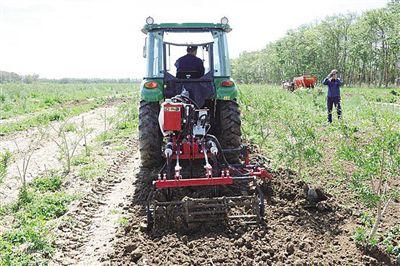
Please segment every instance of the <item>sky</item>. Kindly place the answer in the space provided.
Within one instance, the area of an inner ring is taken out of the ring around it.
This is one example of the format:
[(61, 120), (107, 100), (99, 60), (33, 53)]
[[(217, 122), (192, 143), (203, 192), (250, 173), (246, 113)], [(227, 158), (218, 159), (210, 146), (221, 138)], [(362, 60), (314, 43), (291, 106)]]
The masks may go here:
[(192, 1), (182, 0), (153, 0), (149, 1), (115, 0), (0, 0), (0, 70), (11, 71), (21, 74), (38, 73), (40, 77), (53, 78), (73, 77), (80, 78), (120, 78), (125, 77), (140, 78), (144, 75), (145, 62), (142, 56), (145, 35), (140, 31), (144, 24), (146, 16), (153, 16), (155, 23), (168, 22), (219, 22), (221, 17), (225, 16), (229, 18), (229, 23), (233, 29), (228, 35), (230, 57), (234, 58), (244, 51), (252, 51), (264, 48), (267, 43), (283, 37), (287, 31), (303, 24), (313, 23), (330, 15), (352, 12), (359, 13), (370, 9), (384, 7), (388, 0), (306, 0), (298, 1), (280, 0), (276, 1), (203, 0)]

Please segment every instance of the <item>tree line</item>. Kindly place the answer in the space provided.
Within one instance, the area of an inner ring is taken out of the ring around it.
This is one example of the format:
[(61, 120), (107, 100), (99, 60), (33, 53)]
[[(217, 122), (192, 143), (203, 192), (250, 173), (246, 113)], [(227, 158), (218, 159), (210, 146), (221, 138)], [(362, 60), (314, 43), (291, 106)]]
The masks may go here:
[(28, 84), (36, 82), (59, 83), (63, 84), (72, 83), (140, 83), (141, 81), (140, 79), (128, 78), (113, 78), (115, 79), (109, 78), (66, 78), (56, 79), (40, 78), (38, 74), (20, 75), (14, 72), (0, 71), (0, 83), (26, 83)]
[(0, 83), (13, 83), (13, 82), (31, 83), (38, 81), (39, 77), (40, 76), (36, 74), (22, 75), (16, 74), (18, 73), (4, 71), (0, 71)]
[(265, 48), (259, 51), (242, 53), (238, 58), (232, 61), (232, 68), (233, 76), (239, 81), (246, 83), (278, 83), (306, 74), (316, 75), (320, 81), (333, 69), (339, 69), (339, 75), (347, 85), (359, 85), (388, 86), (399, 82), (400, 74), (400, 0), (391, 0), (386, 7), (367, 11), (360, 15), (350, 14), (330, 16), (319, 22), (301, 26), (293, 30), (289, 30), (283, 38), (267, 44)]

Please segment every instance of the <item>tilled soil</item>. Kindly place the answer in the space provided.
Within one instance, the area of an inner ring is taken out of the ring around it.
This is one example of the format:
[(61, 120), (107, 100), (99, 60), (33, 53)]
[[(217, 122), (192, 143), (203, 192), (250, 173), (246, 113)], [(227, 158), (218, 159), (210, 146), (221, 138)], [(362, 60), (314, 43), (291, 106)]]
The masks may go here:
[(306, 187), (303, 182), (296, 181), (294, 177), (285, 173), (275, 173), (272, 183), (272, 191), (267, 192), (268, 202), (266, 209), (267, 220), (265, 224), (258, 226), (233, 223), (215, 226), (205, 225), (192, 231), (170, 230), (158, 230), (148, 233), (144, 224), (146, 220), (145, 208), (149, 182), (145, 179), (155, 174), (142, 168), (136, 179), (136, 190), (130, 208), (129, 224), (118, 229), (115, 244), (115, 250), (108, 255), (106, 262), (115, 265), (249, 265), (384, 265), (390, 263), (377, 255), (378, 260), (365, 254), (357, 247), (352, 239), (352, 235), (356, 225), (350, 212), (337, 204), (334, 199), (328, 195), (327, 199), (316, 204), (310, 204), (305, 193)]

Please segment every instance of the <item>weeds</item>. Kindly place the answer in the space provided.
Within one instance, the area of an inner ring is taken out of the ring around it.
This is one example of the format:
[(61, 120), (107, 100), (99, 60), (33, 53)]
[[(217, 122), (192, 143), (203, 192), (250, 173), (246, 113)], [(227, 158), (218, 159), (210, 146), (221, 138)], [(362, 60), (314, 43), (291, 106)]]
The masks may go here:
[(108, 84), (63, 84), (47, 83), (25, 84), (7, 83), (5, 84), (0, 84), (0, 91), (1, 89), (0, 100), (1, 103), (0, 108), (1, 119), (6, 119), (18, 115), (40, 111), (49, 108), (60, 109), (60, 106), (67, 105), (75, 107), (81, 103), (85, 103), (94, 98), (97, 99), (102, 99), (104, 103), (105, 98), (111, 95), (114, 97), (125, 97), (131, 94), (132, 90), (132, 84)]
[(318, 137), (314, 127), (303, 115), (306, 114), (302, 114), (289, 122), (283, 122), (287, 129), (286, 138), (284, 136), (284, 147), (280, 156), (281, 160), (285, 162), (287, 168), (297, 167), (297, 174), (300, 179), (307, 176), (308, 169), (313, 167), (317, 163), (321, 161), (322, 155), (319, 149)]
[(55, 121), (63, 121), (73, 116), (86, 112), (103, 104), (104, 102), (94, 102), (78, 106), (74, 106), (70, 108), (66, 108), (58, 110), (49, 111), (45, 111), (42, 113), (30, 116), (17, 122), (13, 122), (5, 123), (0, 125), (0, 134), (7, 134), (18, 131), (23, 131), (33, 127), (40, 126), (45, 126)]
[(63, 178), (60, 176), (54, 173), (48, 176), (40, 177), (34, 179), (31, 186), (36, 190), (41, 192), (50, 191), (54, 192), (55, 191), (59, 190), (61, 186)]
[(49, 257), (53, 250), (52, 245), (49, 239), (50, 228), (47, 222), (64, 214), (67, 210), (67, 205), (74, 198), (61, 191), (62, 176), (54, 174), (47, 177), (40, 177), (36, 179), (31, 183), (20, 189), (19, 197), (16, 202), (5, 208), (2, 215), (5, 213), (14, 217), (14, 222), (11, 228), (3, 232), (0, 236), (0, 265), (43, 265), (47, 263), (45, 258)]
[[(398, 90), (370, 89), (356, 89), (342, 88), (343, 97), (344, 120), (330, 124), (326, 122), (325, 98), (326, 92), (302, 90), (291, 93), (272, 87), (256, 85), (242, 85), (239, 98), (242, 114), (244, 137), (254, 143), (260, 145), (261, 149), (272, 159), (273, 167), (278, 168), (282, 167), (296, 170), (298, 178), (306, 179), (306, 182), (313, 183), (317, 182), (332, 194), (337, 196), (340, 203), (349, 206), (355, 205), (359, 208), (367, 208), (369, 212), (368, 219), (362, 216), (363, 224), (354, 233), (354, 239), (361, 243), (378, 243), (381, 238), (380, 231), (383, 215), (388, 212), (390, 206), (398, 196), (398, 188), (393, 181), (400, 175), (400, 155), (399, 144), (400, 120), (397, 109), (381, 104), (368, 104), (369, 100), (373, 102), (379, 100), (386, 103), (395, 98), (398, 103)], [(263, 133), (262, 128), (269, 129)]]
[(354, 171), (351, 176), (350, 186), (357, 194), (358, 198), (362, 200), (366, 206), (374, 210), (375, 214), (375, 219), (371, 229), (366, 238), (367, 241), (374, 241), (383, 216), (392, 200), (398, 198), (398, 189), (392, 186), (393, 180), (400, 175), (400, 133), (391, 127), (391, 122), (385, 118), (374, 113), (372, 115), (372, 125), (375, 130), (370, 135), (367, 142), (364, 142), (355, 137), (351, 131), (347, 130), (344, 135), (347, 136), (339, 152), (342, 158), (353, 163), (355, 167)]
[(0, 154), (0, 185), (4, 180), (4, 179), (6, 176), (7, 172), (7, 168), (11, 160), (11, 156), (12, 156), (11, 152), (7, 150), (4, 151), (4, 152)]

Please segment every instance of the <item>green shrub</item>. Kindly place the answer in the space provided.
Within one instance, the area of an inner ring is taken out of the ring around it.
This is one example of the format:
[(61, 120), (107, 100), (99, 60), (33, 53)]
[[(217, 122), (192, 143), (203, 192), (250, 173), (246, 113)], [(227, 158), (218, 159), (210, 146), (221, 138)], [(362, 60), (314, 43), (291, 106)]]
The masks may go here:
[(33, 188), (37, 190), (42, 192), (49, 191), (55, 191), (60, 189), (62, 182), (62, 177), (57, 175), (52, 175), (48, 177), (41, 177), (35, 178), (31, 184)]

